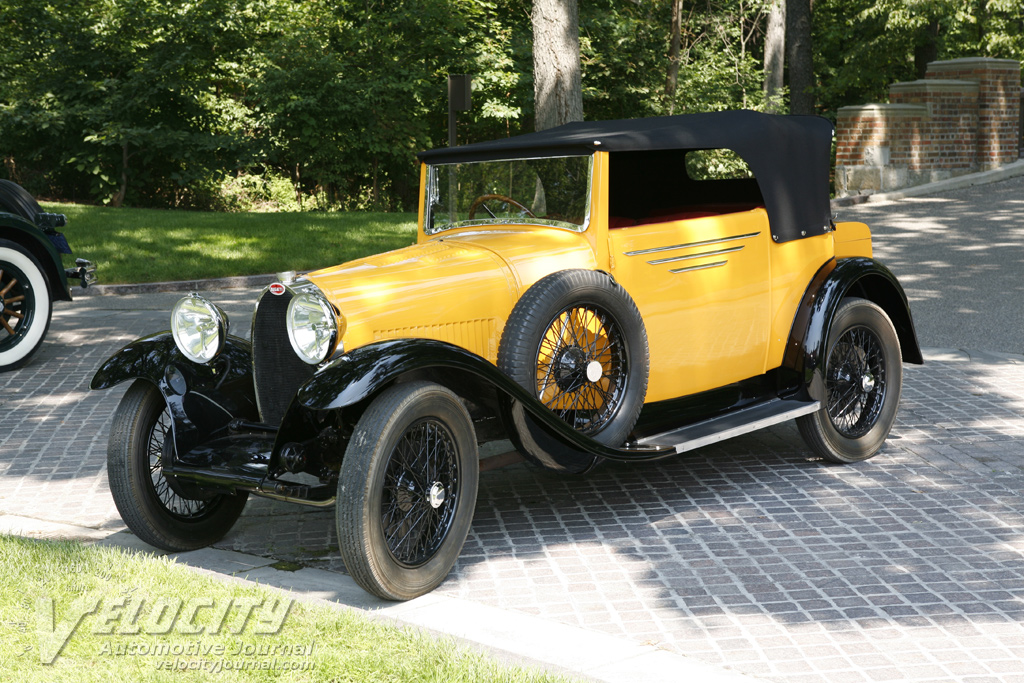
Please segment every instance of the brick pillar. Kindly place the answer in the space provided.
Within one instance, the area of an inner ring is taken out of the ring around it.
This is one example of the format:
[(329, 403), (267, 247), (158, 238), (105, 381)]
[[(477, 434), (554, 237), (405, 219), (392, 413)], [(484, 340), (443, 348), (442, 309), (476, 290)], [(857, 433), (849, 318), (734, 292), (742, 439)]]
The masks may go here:
[(922, 136), (922, 129), (928, 122), (927, 106), (902, 104), (869, 104), (839, 108), (837, 121), (836, 195), (843, 196), (864, 192), (887, 191), (903, 187), (912, 182), (908, 173), (910, 161), (915, 155), (927, 155), (928, 141)]
[(987, 58), (964, 58), (930, 63), (927, 68), (926, 79), (975, 81), (979, 85), (978, 108), (977, 160), (979, 169), (985, 170), (1016, 161), (1020, 156), (1020, 126), (1021, 88), (1020, 65), (1019, 61)]
[(921, 180), (925, 181), (948, 175), (958, 175), (978, 170), (977, 150), (978, 144), (979, 84), (973, 81), (929, 79), (890, 84), (890, 102), (897, 104), (913, 104), (926, 106), (929, 118), (921, 124), (919, 139), (910, 147), (909, 159), (893, 159), (893, 163), (905, 163), (912, 172), (938, 172), (922, 176)]

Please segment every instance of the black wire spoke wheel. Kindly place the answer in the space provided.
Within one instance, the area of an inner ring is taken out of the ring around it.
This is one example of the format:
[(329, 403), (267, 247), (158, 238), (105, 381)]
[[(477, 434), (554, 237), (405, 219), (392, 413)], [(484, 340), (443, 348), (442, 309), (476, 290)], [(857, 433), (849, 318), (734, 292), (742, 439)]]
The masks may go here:
[(824, 405), (815, 413), (798, 418), (797, 424), (801, 434), (812, 450), (825, 459), (833, 462), (848, 463), (870, 458), (881, 449), (894, 423), (900, 399), (902, 383), (901, 351), (895, 328), (886, 313), (876, 304), (861, 298), (848, 298), (841, 303), (834, 316), (826, 347), (822, 377), (824, 381)]
[(156, 547), (171, 551), (191, 550), (207, 546), (223, 537), (241, 514), (248, 496), (246, 492), (228, 493), (217, 490), (205, 490), (197, 484), (176, 481), (164, 471), (164, 466), (174, 457), (172, 418), (163, 396), (155, 385), (147, 380), (138, 379), (129, 387), (114, 415), (108, 447), (107, 469), (111, 492), (116, 506), (126, 524), (140, 539)]
[(839, 433), (848, 438), (855, 439), (865, 435), (875, 424), (883, 406), (886, 390), (886, 377), (885, 358), (879, 338), (868, 328), (861, 326), (846, 331), (831, 350), (827, 364), (828, 372), (826, 379), (827, 408), (830, 419)]
[(163, 464), (165, 457), (169, 457), (173, 446), (170, 413), (166, 408), (157, 418), (150, 432), (146, 449), (149, 461), (150, 481), (154, 494), (171, 517), (181, 520), (195, 520), (203, 518), (211, 509), (211, 500), (206, 500), (185, 498), (173, 489), (163, 471)]
[(342, 461), (336, 506), (339, 548), (346, 568), (355, 581), (372, 594), (388, 600), (407, 600), (423, 595), (442, 582), (454, 566), (470, 529), (476, 500), (479, 468), (475, 430), (467, 409), (453, 392), (439, 385), (421, 380), (392, 385), (374, 398), (355, 425)]
[(537, 350), (537, 394), (542, 403), (575, 429), (586, 434), (597, 432), (608, 423), (623, 400), (628, 369), (624, 340), (620, 329), (608, 312), (595, 305), (569, 306), (557, 314), (543, 335)]
[(421, 566), (437, 552), (449, 532), (455, 516), (459, 490), (459, 470), (456, 444), (450, 430), (441, 422), (434, 419), (423, 419), (411, 426), (405, 433), (391, 454), (385, 473), (381, 512), (381, 522), (386, 543), (395, 560), (407, 568)]

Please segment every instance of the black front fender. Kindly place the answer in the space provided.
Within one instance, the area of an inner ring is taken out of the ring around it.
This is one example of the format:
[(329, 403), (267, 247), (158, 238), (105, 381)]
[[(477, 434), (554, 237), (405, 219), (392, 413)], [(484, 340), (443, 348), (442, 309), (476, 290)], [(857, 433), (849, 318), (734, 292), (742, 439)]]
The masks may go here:
[(367, 400), (395, 382), (408, 377), (425, 378), (448, 387), (465, 399), (485, 405), (508, 402), (522, 406), (546, 432), (568, 447), (608, 459), (633, 461), (658, 458), (673, 454), (675, 450), (657, 449), (625, 449), (608, 446), (577, 432), (557, 417), (537, 399), (487, 360), (460, 347), (445, 342), (422, 339), (400, 339), (374, 343), (345, 354), (316, 374), (301, 387), (284, 423), (299, 417), (293, 414), (301, 408), (310, 411), (329, 411), (349, 409), (347, 420), (357, 419), (358, 415), (350, 410), (354, 407), (365, 406)]
[(225, 432), (230, 421), (235, 418), (250, 421), (258, 421), (259, 417), (252, 378), (251, 343), (238, 337), (228, 336), (222, 353), (210, 364), (197, 364), (184, 357), (177, 348), (170, 332), (161, 332), (135, 341), (113, 354), (97, 371), (90, 386), (94, 390), (107, 389), (128, 380), (143, 379), (155, 384), (164, 396), (173, 419), (173, 429), (176, 453), (185, 454), (200, 444)]
[(796, 373), (812, 399), (825, 400), (823, 376), (826, 345), (834, 315), (845, 297), (855, 296), (868, 299), (882, 308), (893, 322), (900, 344), (903, 362), (922, 365), (923, 360), (906, 295), (901, 285), (889, 269), (874, 259), (857, 257), (830, 260), (819, 269), (806, 291), (797, 312), (783, 359), (783, 368)]

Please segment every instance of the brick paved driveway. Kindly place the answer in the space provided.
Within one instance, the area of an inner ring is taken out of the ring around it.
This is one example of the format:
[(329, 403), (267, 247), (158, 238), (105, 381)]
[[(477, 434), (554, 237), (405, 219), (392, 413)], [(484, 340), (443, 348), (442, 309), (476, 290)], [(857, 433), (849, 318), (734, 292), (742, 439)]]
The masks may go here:
[[(871, 461), (850, 466), (830, 466), (811, 457), (791, 425), (751, 435), (665, 462), (638, 466), (608, 465), (583, 478), (563, 478), (515, 466), (483, 473), (474, 527), (455, 572), (439, 592), (635, 639), (750, 673), (785, 681), (966, 680), (1024, 680), (1024, 379), (1024, 363), (970, 363), (955, 356), (908, 370), (898, 426), (885, 451)], [(0, 512), (110, 529), (122, 527), (107, 490), (104, 461), (109, 419), (124, 388), (95, 394), (86, 388), (94, 368), (125, 341), (164, 327), (174, 295), (87, 298), (57, 308), (49, 340), (32, 366), (0, 376)], [(331, 512), (254, 499), (239, 524), (219, 546), (341, 571)], [(252, 292), (226, 291), (213, 294), (237, 320), (246, 321)]]

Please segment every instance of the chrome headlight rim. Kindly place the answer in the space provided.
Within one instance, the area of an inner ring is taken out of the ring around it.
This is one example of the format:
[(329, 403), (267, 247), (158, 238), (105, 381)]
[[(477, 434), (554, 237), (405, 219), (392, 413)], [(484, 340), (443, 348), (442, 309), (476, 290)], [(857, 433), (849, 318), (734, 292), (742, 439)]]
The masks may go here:
[[(331, 358), (339, 347), (344, 328), (344, 319), (316, 286), (308, 282), (296, 287), (290, 288), (293, 295), (286, 312), (286, 324), (289, 342), (299, 359), (310, 365), (318, 365)], [(322, 322), (309, 323), (309, 315), (319, 312)], [(303, 323), (299, 318), (303, 314), (307, 316)], [(299, 333), (305, 335), (306, 339), (298, 339)], [(308, 337), (312, 332), (312, 340)]]
[(192, 292), (176, 302), (171, 313), (171, 331), (178, 351), (190, 361), (200, 364), (208, 364), (217, 358), (224, 349), (229, 327), (228, 315), (218, 306), (204, 297)]

